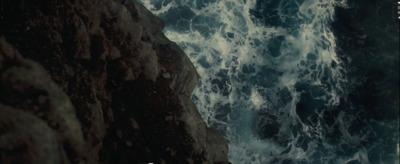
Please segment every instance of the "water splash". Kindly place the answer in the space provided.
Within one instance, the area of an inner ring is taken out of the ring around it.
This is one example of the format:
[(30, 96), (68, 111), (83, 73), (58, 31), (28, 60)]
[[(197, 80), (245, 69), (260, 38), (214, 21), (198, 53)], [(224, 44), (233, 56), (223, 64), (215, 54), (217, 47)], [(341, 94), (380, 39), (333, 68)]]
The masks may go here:
[(346, 1), (331, 0), (327, 1), (305, 0), (278, 1), (274, 0), (257, 1), (253, 0), (170, 0), (166, 1), (156, 0), (142, 0), (143, 4), (155, 14), (161, 17), (167, 23), (164, 32), (169, 38), (180, 45), (194, 64), (200, 76), (199, 83), (191, 96), (207, 124), (223, 133), (229, 144), (229, 160), (235, 163), (344, 163), (354, 161), (369, 163), (368, 150), (364, 146), (372, 127), (363, 124), (365, 135), (352, 133), (351, 128), (358, 122), (363, 123), (359, 112), (342, 110), (349, 86), (357, 83), (347, 80), (345, 65), (338, 56), (335, 37), (330, 28), (330, 24), (334, 19), (334, 9), (338, 6), (346, 7)]

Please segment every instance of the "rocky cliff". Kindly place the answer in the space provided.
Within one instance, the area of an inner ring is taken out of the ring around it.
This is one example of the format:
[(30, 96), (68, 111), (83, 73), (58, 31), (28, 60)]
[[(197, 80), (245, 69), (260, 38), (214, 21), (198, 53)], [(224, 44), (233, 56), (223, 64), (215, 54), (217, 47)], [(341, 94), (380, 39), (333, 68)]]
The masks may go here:
[(65, 163), (171, 163), (227, 163), (227, 154), (228, 148), (225, 140), (221, 134), (207, 127), (189, 96), (197, 82), (198, 74), (184, 52), (174, 43), (168, 40), (162, 32), (163, 21), (152, 14), (141, 5), (134, 1), (118, 0), (72, 0), (68, 1), (48, 0), (33, 1), (17, 0), (1, 0), (0, 5), (0, 163), (38, 163), (42, 164)]

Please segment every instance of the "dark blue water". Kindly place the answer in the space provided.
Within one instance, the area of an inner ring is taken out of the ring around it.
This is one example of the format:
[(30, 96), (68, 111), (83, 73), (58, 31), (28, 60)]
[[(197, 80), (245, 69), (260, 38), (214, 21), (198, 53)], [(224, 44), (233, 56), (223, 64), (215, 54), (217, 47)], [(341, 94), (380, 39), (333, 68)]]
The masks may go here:
[(180, 45), (194, 64), (201, 77), (192, 97), (207, 124), (223, 133), (229, 144), (229, 160), (235, 163), (346, 163), (350, 164), (363, 163), (399, 163), (399, 25), (396, 19), (397, 6), (395, 1), (381, 0), (258, 0), (142, 0), (142, 3), (154, 13), (164, 19), (166, 26), (164, 31), (169, 38)]

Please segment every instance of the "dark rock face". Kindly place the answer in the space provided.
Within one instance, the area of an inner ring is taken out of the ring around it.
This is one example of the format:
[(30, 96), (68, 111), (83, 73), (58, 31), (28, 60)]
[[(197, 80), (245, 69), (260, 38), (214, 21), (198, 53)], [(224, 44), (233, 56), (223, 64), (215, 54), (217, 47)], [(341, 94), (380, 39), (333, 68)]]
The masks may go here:
[(62, 1), (44, 0), (39, 1), (3, 0), (0, 4), (0, 163), (177, 163), (227, 163), (228, 146), (221, 134), (207, 127), (189, 96), (197, 82), (198, 76), (192, 64), (182, 50), (174, 43), (168, 40), (161, 31), (163, 27), (162, 20), (153, 15), (141, 5), (133, 1), (113, 0)]

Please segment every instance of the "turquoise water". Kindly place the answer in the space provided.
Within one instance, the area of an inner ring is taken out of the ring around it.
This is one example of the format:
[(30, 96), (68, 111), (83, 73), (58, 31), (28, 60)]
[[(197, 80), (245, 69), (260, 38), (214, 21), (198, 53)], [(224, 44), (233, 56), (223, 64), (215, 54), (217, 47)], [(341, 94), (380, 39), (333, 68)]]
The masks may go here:
[(229, 144), (229, 160), (233, 163), (349, 163), (399, 163), (399, 71), (398, 22), (396, 18), (396, 4), (390, 1), (324, 0), (163, 0), (141, 0), (142, 4), (164, 20), (166, 24), (164, 31), (168, 38), (180, 45), (194, 64), (200, 76), (199, 83), (191, 96), (207, 124), (223, 133)]

